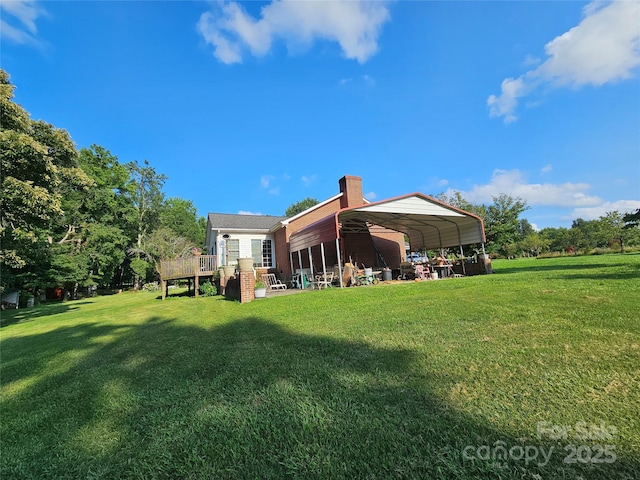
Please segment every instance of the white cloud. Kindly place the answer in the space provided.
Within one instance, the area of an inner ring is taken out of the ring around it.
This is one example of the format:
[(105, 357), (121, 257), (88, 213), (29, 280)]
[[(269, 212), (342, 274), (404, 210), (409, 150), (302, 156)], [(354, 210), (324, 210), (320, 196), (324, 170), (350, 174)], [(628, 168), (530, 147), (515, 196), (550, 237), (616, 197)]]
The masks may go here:
[(550, 173), (548, 172), (552, 171), (552, 165), (550, 164), (548, 164), (541, 168), (541, 173), (545, 174), (546, 173)]
[[(576, 208), (586, 208), (601, 205), (603, 201), (599, 197), (587, 194), (591, 186), (585, 183), (570, 183), (554, 184), (550, 183), (534, 184), (528, 183), (520, 170), (494, 170), (490, 183), (483, 185), (474, 185), (470, 191), (461, 191), (462, 196), (473, 203), (491, 203), (493, 198), (503, 193), (515, 197), (519, 197), (525, 200), (529, 206), (550, 206)], [(454, 189), (449, 189), (445, 194), (450, 195), (454, 194)]]
[(33, 0), (0, 0), (0, 16), (3, 18), (0, 21), (0, 29), (2, 37), (20, 44), (36, 43), (36, 38), (37, 31), (36, 20), (47, 13)]
[(259, 212), (255, 212), (240, 210), (239, 212), (238, 210), (238, 215), (263, 215), (263, 214)]
[(346, 58), (353, 59), (363, 63), (378, 51), (377, 40), (381, 27), (390, 17), (385, 1), (365, 1), (337, 0), (326, 2), (316, 0), (306, 1), (296, 1), (276, 0), (261, 9), (261, 18), (255, 20), (238, 2), (226, 2), (216, 4), (211, 11), (202, 14), (197, 24), (198, 29), (207, 43), (214, 47), (214, 56), (223, 63), (241, 63), (245, 50), (255, 56), (264, 56), (271, 50), (272, 42), (277, 38), (283, 39), (290, 51), (303, 51), (317, 40), (335, 41), (339, 44)]
[(443, 187), (449, 184), (449, 181), (446, 179), (440, 179), (437, 183), (438, 186)]
[(614, 202), (604, 202), (599, 205), (588, 207), (575, 208), (571, 214), (567, 219), (572, 219), (581, 218), (585, 220), (593, 220), (605, 215), (608, 212), (617, 211), (621, 213), (625, 213), (634, 211), (640, 207), (640, 200), (619, 200)]
[(372, 201), (376, 199), (377, 198), (377, 194), (375, 192), (371, 191), (363, 195), (366, 200)]
[(270, 185), (272, 180), (274, 179), (274, 177), (270, 175), (263, 175), (260, 180), (260, 183), (263, 188), (269, 188)]
[(302, 176), (301, 179), (305, 187), (307, 187), (311, 185), (317, 179), (317, 175), (315, 174), (314, 174), (310, 176)]
[(540, 65), (517, 78), (508, 78), (503, 81), (500, 96), (492, 95), (487, 100), (491, 117), (504, 117), (504, 122), (509, 123), (516, 120), (515, 111), (518, 104), (518, 100), (543, 85), (555, 88), (564, 87), (578, 88), (587, 85), (597, 86), (631, 78), (640, 62), (640, 2), (619, 0), (608, 4), (598, 1), (592, 2), (583, 9), (584, 17), (580, 24), (547, 43), (545, 50), (548, 58)]

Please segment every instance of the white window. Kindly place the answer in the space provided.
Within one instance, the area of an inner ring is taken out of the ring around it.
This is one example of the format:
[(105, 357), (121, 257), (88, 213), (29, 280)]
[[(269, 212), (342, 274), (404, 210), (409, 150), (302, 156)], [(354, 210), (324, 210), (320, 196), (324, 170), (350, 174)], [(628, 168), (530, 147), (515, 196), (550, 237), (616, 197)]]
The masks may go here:
[(231, 265), (236, 264), (239, 256), (240, 247), (239, 243), (239, 239), (228, 239), (226, 243), (227, 243), (227, 265)]
[(274, 266), (273, 263), (273, 259), (272, 242), (270, 239), (262, 240), (262, 266), (270, 268)]
[(260, 267), (273, 268), (273, 262), (272, 241), (269, 239), (262, 240), (260, 239), (251, 239), (251, 252), (252, 254), (254, 267)]

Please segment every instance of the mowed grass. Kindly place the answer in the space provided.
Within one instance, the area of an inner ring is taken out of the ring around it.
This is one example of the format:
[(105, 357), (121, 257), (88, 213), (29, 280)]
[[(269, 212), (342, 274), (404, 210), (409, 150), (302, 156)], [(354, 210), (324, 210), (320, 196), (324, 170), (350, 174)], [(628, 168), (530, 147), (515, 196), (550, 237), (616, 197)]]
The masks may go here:
[(1, 478), (256, 478), (386, 479), (391, 478), (635, 479), (640, 471), (640, 255), (604, 256), (494, 262), (495, 275), (425, 282), (324, 290), (239, 304), (219, 297), (196, 299), (177, 295), (161, 302), (154, 293), (128, 293), (2, 313), (1, 344)]

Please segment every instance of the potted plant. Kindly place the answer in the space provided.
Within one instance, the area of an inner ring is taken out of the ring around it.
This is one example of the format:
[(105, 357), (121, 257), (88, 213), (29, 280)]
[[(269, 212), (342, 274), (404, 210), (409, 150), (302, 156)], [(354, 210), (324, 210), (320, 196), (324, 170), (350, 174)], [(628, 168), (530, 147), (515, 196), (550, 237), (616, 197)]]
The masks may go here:
[(235, 270), (236, 270), (235, 266), (231, 265), (227, 265), (223, 266), (224, 273), (227, 278), (231, 277), (235, 275)]
[(239, 271), (252, 271), (253, 269), (253, 258), (251, 257), (240, 257), (242, 258), (238, 258), (238, 267)]
[(254, 297), (257, 298), (265, 298), (266, 296), (266, 286), (264, 282), (259, 278), (257, 278), (255, 282), (254, 289)]

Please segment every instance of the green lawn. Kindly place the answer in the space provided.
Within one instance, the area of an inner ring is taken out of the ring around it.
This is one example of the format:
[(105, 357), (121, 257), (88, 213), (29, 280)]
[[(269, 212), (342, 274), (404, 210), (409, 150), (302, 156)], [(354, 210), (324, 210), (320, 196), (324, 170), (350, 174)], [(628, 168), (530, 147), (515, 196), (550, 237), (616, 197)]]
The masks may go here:
[(316, 291), (241, 304), (216, 297), (194, 299), (178, 295), (161, 302), (155, 293), (129, 293), (1, 313), (1, 478), (267, 478), (386, 479), (391, 478), (636, 479), (640, 468), (640, 254), (494, 262), (495, 275), (436, 281)]

